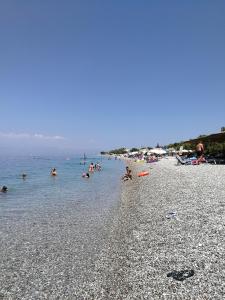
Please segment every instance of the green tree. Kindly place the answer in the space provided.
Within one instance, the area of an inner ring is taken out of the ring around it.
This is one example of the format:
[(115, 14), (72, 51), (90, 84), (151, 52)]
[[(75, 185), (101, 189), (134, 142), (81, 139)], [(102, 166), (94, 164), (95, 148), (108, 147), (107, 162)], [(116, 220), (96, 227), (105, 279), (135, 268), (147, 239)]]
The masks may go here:
[(126, 154), (127, 152), (125, 148), (120, 148), (112, 150), (111, 151), (110, 149), (109, 154), (116, 154), (117, 155), (122, 154)]
[(132, 148), (131, 148), (130, 152), (138, 152), (139, 150), (140, 149), (134, 147)]

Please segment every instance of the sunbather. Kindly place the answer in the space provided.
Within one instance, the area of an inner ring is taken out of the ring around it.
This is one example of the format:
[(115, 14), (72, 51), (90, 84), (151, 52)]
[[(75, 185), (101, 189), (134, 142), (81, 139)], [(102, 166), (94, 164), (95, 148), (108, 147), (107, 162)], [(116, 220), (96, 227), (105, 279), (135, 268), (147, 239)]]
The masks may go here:
[(126, 170), (126, 172), (124, 176), (123, 175), (122, 180), (126, 181), (130, 179), (132, 180), (132, 176), (131, 171), (127, 165)]

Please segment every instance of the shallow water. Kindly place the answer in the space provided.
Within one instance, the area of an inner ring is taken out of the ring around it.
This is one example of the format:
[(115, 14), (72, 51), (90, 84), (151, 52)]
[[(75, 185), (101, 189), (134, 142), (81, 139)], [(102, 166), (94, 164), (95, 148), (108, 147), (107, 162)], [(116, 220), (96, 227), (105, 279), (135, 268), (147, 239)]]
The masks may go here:
[[(95, 158), (88, 161), (86, 166), (80, 165), (80, 158), (67, 159), (63, 157), (53, 158), (43, 157), (35, 158), (29, 157), (27, 158), (9, 158), (0, 160), (0, 185), (6, 185), (10, 190), (6, 193), (0, 193), (0, 236), (1, 240), (0, 253), (1, 258), (0, 265), (1, 270), (0, 279), (0, 294), (6, 297), (32, 299), (38, 296), (39, 299), (66, 295), (82, 295), (84, 287), (92, 277), (92, 271), (94, 267), (94, 262), (98, 257), (104, 238), (105, 225), (108, 221), (112, 212), (119, 202), (120, 196), (120, 178), (125, 165), (120, 161)], [(95, 173), (88, 179), (81, 178), (82, 172), (87, 171), (88, 165), (91, 161), (95, 162), (100, 161), (103, 170)], [(56, 166), (58, 177), (50, 177), (50, 169)], [(22, 172), (27, 174), (26, 181), (21, 178)], [(48, 289), (44, 288), (47, 283)], [(60, 281), (58, 277), (60, 273)]]
[[(118, 195), (119, 180), (124, 165), (119, 161), (110, 160), (99, 158), (88, 159), (86, 166), (80, 165), (80, 159), (76, 158), (66, 159), (61, 157), (52, 159), (47, 157), (41, 157), (35, 158), (29, 157), (27, 158), (10, 158), (0, 160), (0, 185), (6, 185), (9, 189), (8, 193), (4, 194), (0, 194), (0, 219), (9, 217), (11, 221), (23, 217), (28, 217), (33, 214), (38, 210), (38, 213), (50, 213), (62, 207), (67, 207), (71, 205), (76, 205), (76, 210), (85, 205), (88, 210), (96, 207), (108, 209)], [(81, 178), (82, 173), (88, 169), (88, 164), (93, 161), (101, 163), (103, 168), (101, 172), (96, 172), (88, 179)], [(56, 167), (59, 176), (54, 177), (50, 176), (50, 171), (52, 167)], [(26, 173), (27, 177), (24, 181), (21, 176), (22, 173)]]

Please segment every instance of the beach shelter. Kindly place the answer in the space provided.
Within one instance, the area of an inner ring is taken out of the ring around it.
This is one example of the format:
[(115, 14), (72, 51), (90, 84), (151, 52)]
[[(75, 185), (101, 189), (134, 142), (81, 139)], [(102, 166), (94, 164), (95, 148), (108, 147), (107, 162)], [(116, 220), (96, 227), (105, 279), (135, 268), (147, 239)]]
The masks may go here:
[(184, 153), (188, 153), (189, 151), (190, 150), (182, 149), (181, 152)]
[(154, 148), (149, 151), (149, 152), (153, 154), (162, 155), (166, 154), (167, 153), (164, 149), (160, 148)]

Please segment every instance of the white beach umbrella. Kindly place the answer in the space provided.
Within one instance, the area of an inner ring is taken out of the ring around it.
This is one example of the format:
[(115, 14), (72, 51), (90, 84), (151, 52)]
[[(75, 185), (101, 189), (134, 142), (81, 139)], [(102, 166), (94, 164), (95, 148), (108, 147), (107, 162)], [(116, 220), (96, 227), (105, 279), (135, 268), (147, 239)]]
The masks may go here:
[(189, 151), (185, 149), (181, 150), (180, 152), (184, 153), (188, 153)]
[(135, 152), (129, 152), (129, 155), (136, 155), (140, 152), (137, 151), (133, 151)]
[(145, 148), (144, 149), (140, 149), (139, 152), (144, 153), (148, 152), (149, 150)]
[(160, 148), (156, 148), (152, 149), (148, 152), (155, 154), (162, 155), (167, 153), (164, 149)]

